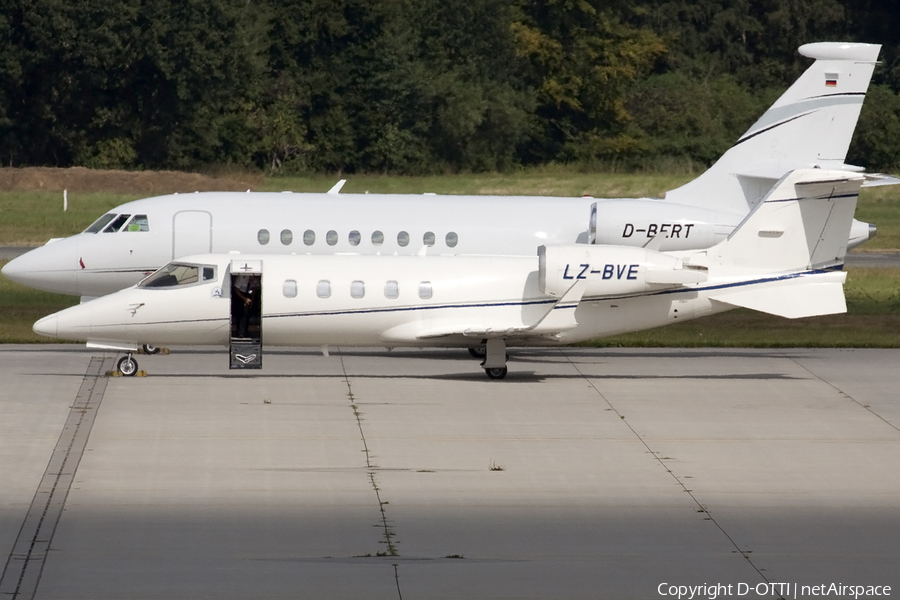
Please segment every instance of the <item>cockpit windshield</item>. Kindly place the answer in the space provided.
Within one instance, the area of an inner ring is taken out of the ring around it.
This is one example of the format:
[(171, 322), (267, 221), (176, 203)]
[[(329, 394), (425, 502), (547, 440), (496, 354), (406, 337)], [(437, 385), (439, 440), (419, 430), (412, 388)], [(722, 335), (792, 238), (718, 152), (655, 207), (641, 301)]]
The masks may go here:
[(149, 231), (149, 221), (147, 215), (143, 214), (134, 215), (126, 214), (120, 214), (108, 213), (100, 218), (85, 230), (84, 233), (96, 233), (100, 232), (111, 233), (122, 231), (133, 232), (145, 232)]
[(146, 278), (138, 286), (142, 288), (162, 288), (188, 285), (197, 283), (202, 280), (204, 282), (216, 280), (216, 267), (209, 265), (200, 265), (180, 263), (170, 263)]
[(84, 233), (96, 233), (102, 230), (110, 221), (114, 219), (116, 215), (112, 213), (104, 215), (97, 220), (84, 231)]
[(135, 215), (133, 219), (129, 222), (127, 226), (123, 231), (136, 232), (145, 232), (149, 231), (149, 224), (148, 220), (147, 215), (140, 215)]
[(107, 227), (103, 229), (103, 232), (108, 233), (113, 233), (119, 231), (131, 215), (127, 214), (121, 214), (116, 217)]

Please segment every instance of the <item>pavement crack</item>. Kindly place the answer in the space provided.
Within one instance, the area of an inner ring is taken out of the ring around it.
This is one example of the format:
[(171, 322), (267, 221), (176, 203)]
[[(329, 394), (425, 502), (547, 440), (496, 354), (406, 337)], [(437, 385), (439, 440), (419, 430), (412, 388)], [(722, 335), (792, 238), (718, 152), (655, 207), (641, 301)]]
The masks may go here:
[(395, 581), (397, 589), (398, 595), (399, 600), (402, 600), (402, 594), (400, 586), (399, 578), (398, 565), (397, 563), (393, 563), (395, 577)]
[(900, 427), (894, 424), (871, 408), (870, 406), (859, 401), (849, 394), (838, 387), (834, 384), (824, 379), (815, 373), (809, 368), (801, 363), (794, 357), (782, 351), (781, 353), (783, 357), (791, 361), (805, 371), (812, 377), (833, 389), (841, 395), (865, 410), (877, 418), (896, 431), (900, 433)]
[[(388, 502), (382, 499), (381, 492), (376, 479), (376, 472), (377, 466), (373, 465), (363, 426), (363, 422), (346, 369), (343, 356), (339, 354), (344, 381), (347, 387), (347, 393), (349, 402), (354, 415), (363, 445), (366, 458), (367, 475), (376, 497), (381, 522), (376, 526), (381, 529), (383, 538), (380, 542), (386, 546), (386, 551), (376, 553), (377, 556), (399, 557), (399, 553), (395, 536), (395, 532), (388, 518), (385, 508)], [(398, 596), (402, 600), (402, 596), (399, 579), (398, 564), (393, 563), (394, 575)]]
[(752, 560), (749, 552), (740, 548), (733, 537), (726, 531), (724, 527), (709, 510), (706, 506), (701, 503), (695, 494), (680, 477), (673, 472), (664, 462), (670, 458), (652, 449), (648, 443), (634, 428), (625, 417), (610, 401), (595, 384), (593, 380), (580, 370), (577, 364), (566, 353), (564, 349), (560, 349), (561, 353), (584, 379), (609, 408), (613, 412), (619, 417), (621, 422), (627, 427), (634, 436), (646, 449), (654, 459), (677, 483), (696, 505), (698, 513), (704, 513), (711, 523), (715, 525), (735, 549), (736, 553), (743, 557), (754, 571), (756, 571), (764, 582), (770, 583), (769, 579), (765, 576), (761, 570)]
[(347, 394), (349, 402), (355, 418), (363, 445), (363, 450), (366, 457), (366, 464), (367, 468), (372, 469), (371, 457), (362, 423), (362, 417), (358, 406), (355, 401), (355, 397), (353, 392), (351, 383), (344, 364), (343, 356), (339, 354), (339, 357), (344, 381), (347, 387)]

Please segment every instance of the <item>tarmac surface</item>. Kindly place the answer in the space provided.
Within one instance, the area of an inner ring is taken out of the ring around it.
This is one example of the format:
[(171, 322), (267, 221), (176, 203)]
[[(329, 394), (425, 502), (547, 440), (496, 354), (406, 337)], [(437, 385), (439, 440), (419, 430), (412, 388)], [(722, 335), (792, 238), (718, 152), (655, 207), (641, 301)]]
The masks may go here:
[(304, 349), (267, 351), (262, 371), (229, 372), (224, 349), (175, 348), (170, 356), (138, 357), (149, 377), (105, 377), (116, 356), (73, 345), (0, 346), (0, 526), (0, 597), (49, 599), (316, 598), (675, 598), (680, 586), (723, 585), (712, 598), (824, 597), (805, 585), (892, 586), (856, 597), (898, 597), (900, 575), (900, 350), (564, 349), (512, 351), (508, 379), (491, 382), (465, 352), (434, 350), (385, 351), (338, 348), (327, 357)]

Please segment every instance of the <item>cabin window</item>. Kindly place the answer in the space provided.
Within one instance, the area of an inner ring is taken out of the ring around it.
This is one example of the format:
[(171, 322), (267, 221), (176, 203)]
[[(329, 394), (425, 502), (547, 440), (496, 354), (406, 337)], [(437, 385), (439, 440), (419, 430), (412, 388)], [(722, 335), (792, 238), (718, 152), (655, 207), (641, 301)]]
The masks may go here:
[(330, 281), (326, 280), (320, 280), (317, 284), (316, 291), (318, 298), (329, 298), (331, 295), (331, 285)]
[(383, 232), (377, 230), (372, 233), (371, 239), (373, 245), (378, 246), (382, 245), (384, 241), (384, 236)]
[[(142, 288), (159, 288), (170, 287), (193, 284), (199, 282), (200, 271), (200, 267), (196, 265), (177, 263), (170, 263), (145, 279), (138, 286)], [(204, 276), (206, 273), (206, 267), (204, 267)]]
[(298, 293), (298, 286), (296, 280), (286, 280), (283, 285), (283, 295), (287, 298), (295, 298)]
[(351, 283), (351, 287), (350, 291), (351, 293), (351, 297), (357, 299), (365, 297), (365, 285), (363, 281), (356, 280)]
[(458, 242), (458, 237), (457, 233), (453, 232), (448, 232), (445, 239), (447, 247), (453, 248), (457, 246)]
[(104, 215), (97, 220), (84, 231), (84, 233), (96, 233), (101, 231), (116, 215), (112, 213)]
[(428, 231), (423, 236), (423, 242), (425, 246), (435, 246), (435, 233)]
[(409, 234), (405, 231), (400, 231), (397, 237), (397, 241), (399, 246), (404, 247), (409, 244)]
[(338, 241), (338, 236), (337, 232), (333, 230), (329, 230), (326, 234), (326, 243), (330, 246), (334, 246)]
[(281, 232), (280, 237), (282, 245), (290, 245), (293, 240), (293, 235), (291, 230), (286, 229)]
[(351, 246), (358, 246), (361, 240), (361, 235), (359, 231), (354, 230), (349, 233), (348, 240)]
[(303, 241), (305, 245), (310, 246), (314, 244), (316, 239), (316, 233), (312, 230), (305, 230), (303, 237)]
[(390, 280), (386, 282), (384, 288), (384, 293), (386, 298), (390, 299), (394, 299), (398, 298), (399, 294), (399, 286), (397, 281)]
[(258, 241), (261, 245), (265, 245), (269, 243), (270, 239), (270, 235), (269, 231), (265, 229), (260, 229), (257, 236)]
[(119, 231), (132, 215), (128, 214), (123, 214), (118, 216), (102, 231), (107, 233), (111, 232), (115, 232)]
[(148, 219), (146, 215), (135, 215), (123, 231), (136, 232), (149, 232), (149, 226)]
[(212, 281), (216, 280), (216, 268), (212, 266), (204, 266), (202, 269), (202, 277), (203, 281)]
[(419, 288), (418, 292), (420, 299), (428, 299), (432, 298), (433, 293), (432, 288), (432, 284), (428, 281), (424, 281), (419, 284)]

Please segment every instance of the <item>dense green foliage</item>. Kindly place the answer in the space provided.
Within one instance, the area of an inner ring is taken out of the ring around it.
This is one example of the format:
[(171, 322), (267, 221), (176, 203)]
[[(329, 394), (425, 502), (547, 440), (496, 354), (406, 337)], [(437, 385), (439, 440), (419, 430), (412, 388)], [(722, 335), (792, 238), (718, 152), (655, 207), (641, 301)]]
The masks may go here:
[(629, 168), (673, 162), (704, 165), (714, 161), (810, 62), (795, 52), (799, 44), (827, 39), (884, 43), (880, 68), (847, 160), (879, 170), (900, 169), (900, 29), (893, 3), (840, 0), (531, 0), (202, 0), (81, 0), (0, 0), (0, 162), (5, 165), (34, 165), (190, 169), (227, 164), (254, 166), (277, 172), (330, 172), (415, 173), (500, 170), (549, 162), (617, 164)]

